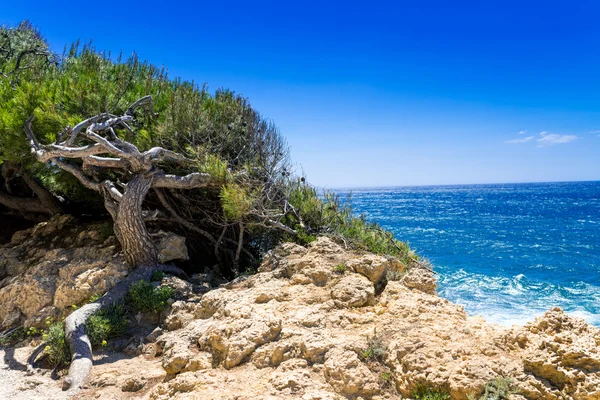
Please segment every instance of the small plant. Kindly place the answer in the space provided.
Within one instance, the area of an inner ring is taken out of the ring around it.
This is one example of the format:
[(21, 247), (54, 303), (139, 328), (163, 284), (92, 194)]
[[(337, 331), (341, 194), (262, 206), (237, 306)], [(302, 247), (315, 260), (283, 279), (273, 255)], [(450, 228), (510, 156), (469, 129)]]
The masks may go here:
[(93, 303), (100, 299), (103, 295), (101, 294), (93, 294), (87, 301), (87, 303)]
[(35, 327), (31, 327), (26, 330), (26, 336), (29, 337), (33, 337), (38, 336), (44, 333), (44, 331)]
[(167, 300), (173, 296), (174, 292), (172, 288), (167, 286), (155, 287), (149, 282), (143, 281), (139, 281), (131, 285), (128, 292), (126, 301), (133, 311), (140, 312), (161, 312), (167, 305)]
[(412, 392), (412, 397), (416, 400), (447, 400), (451, 399), (451, 397), (447, 390), (440, 388), (435, 388), (431, 386), (423, 384), (418, 384)]
[(388, 270), (386, 273), (386, 277), (387, 281), (399, 281), (406, 275), (406, 271), (392, 270)]
[(315, 241), (316, 241), (317, 237), (316, 235), (309, 234), (304, 231), (300, 230), (294, 240), (298, 242), (297, 243), (305, 246)]
[(151, 277), (151, 281), (156, 282), (160, 282), (166, 276), (165, 272), (161, 271), (154, 271)]
[(379, 374), (379, 379), (381, 388), (384, 389), (392, 389), (394, 388), (393, 375), (391, 371), (384, 371)]
[(367, 347), (359, 353), (359, 357), (362, 361), (367, 362), (377, 361), (381, 362), (386, 352), (387, 348), (375, 331), (373, 337), (368, 337), (367, 342)]
[(25, 339), (26, 335), (26, 331), (21, 327), (14, 329), (10, 330), (6, 333), (0, 335), (0, 347), (4, 347), (12, 345), (21, 341)]
[(334, 272), (339, 273), (337, 274), (342, 274), (346, 271), (347, 267), (345, 263), (340, 263), (333, 268)]
[(392, 380), (392, 375), (391, 371), (387, 371), (380, 374), (380, 378), (384, 381), (387, 382), (391, 382)]
[(106, 221), (98, 226), (98, 231), (100, 238), (100, 240), (104, 241), (114, 234), (114, 230), (113, 223), (110, 221)]
[(119, 305), (113, 305), (100, 311), (89, 318), (86, 324), (86, 333), (88, 336), (93, 347), (105, 346), (108, 340), (123, 335), (125, 331), (127, 322), (123, 306)]
[(44, 353), (49, 363), (54, 367), (67, 364), (70, 360), (70, 351), (65, 339), (63, 324), (61, 322), (57, 322), (49, 326), (47, 333), (46, 331), (43, 335), (43, 340), (47, 343), (44, 349)]
[(512, 394), (517, 394), (518, 390), (514, 388), (512, 379), (504, 377), (498, 377), (486, 383), (485, 388), (484, 394), (478, 400), (505, 400), (509, 399)]

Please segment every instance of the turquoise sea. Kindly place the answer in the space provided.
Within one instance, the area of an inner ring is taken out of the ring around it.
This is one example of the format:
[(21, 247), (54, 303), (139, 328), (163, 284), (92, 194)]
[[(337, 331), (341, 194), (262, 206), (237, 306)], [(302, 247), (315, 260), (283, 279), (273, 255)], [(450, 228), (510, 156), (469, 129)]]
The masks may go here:
[(429, 259), (438, 275), (438, 291), (441, 296), (464, 306), (471, 315), (479, 314), (492, 321), (507, 325), (525, 323), (555, 305), (600, 327), (600, 182), (568, 182), (559, 183), (502, 184), (379, 188), (336, 190), (342, 197), (351, 194), (350, 201), (355, 211), (393, 231), (400, 240), (407, 241), (420, 255)]

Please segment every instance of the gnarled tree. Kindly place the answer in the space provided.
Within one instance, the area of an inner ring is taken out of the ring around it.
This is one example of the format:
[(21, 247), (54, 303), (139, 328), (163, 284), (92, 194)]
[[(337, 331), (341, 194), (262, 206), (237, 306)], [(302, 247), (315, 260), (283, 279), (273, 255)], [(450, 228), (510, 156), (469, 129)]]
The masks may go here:
[(104, 113), (87, 119), (59, 134), (54, 144), (41, 144), (32, 129), (32, 117), (25, 124), (25, 130), (32, 152), (39, 161), (52, 164), (72, 174), (87, 188), (102, 194), (106, 208), (113, 219), (115, 235), (121, 244), (126, 260), (136, 269), (127, 279), (112, 289), (102, 298), (75, 311), (65, 320), (65, 333), (72, 352), (72, 361), (68, 376), (65, 380), (65, 389), (77, 390), (86, 378), (92, 365), (91, 345), (85, 333), (85, 321), (100, 309), (121, 300), (125, 295), (130, 284), (139, 279), (148, 279), (154, 270), (167, 267), (158, 265), (156, 247), (146, 227), (145, 220), (153, 214), (142, 208), (145, 197), (150, 189), (189, 189), (213, 186), (218, 186), (219, 181), (206, 173), (196, 172), (180, 175), (166, 173), (161, 166), (166, 164), (183, 165), (192, 161), (178, 153), (157, 146), (142, 152), (134, 145), (120, 138), (116, 133), (120, 130), (134, 131), (128, 124), (134, 119), (134, 111), (140, 107), (151, 108), (152, 99), (148, 96), (137, 101), (121, 116)]
[[(151, 104), (151, 97), (147, 96), (139, 100), (128, 109), (125, 115), (119, 117), (106, 113), (92, 117), (62, 132), (54, 144), (43, 145), (39, 142), (32, 129), (32, 118), (28, 119), (25, 125), (25, 130), (33, 153), (39, 161), (51, 163), (72, 174), (87, 188), (103, 194), (105, 207), (113, 219), (115, 234), (121, 245), (127, 262), (135, 267), (157, 265), (157, 251), (144, 222), (146, 214), (142, 208), (143, 202), (150, 188), (191, 189), (218, 185), (218, 182), (206, 173), (195, 172), (181, 176), (166, 173), (159, 165), (165, 163), (184, 164), (192, 161), (175, 152), (159, 147), (154, 147), (146, 151), (141, 151), (134, 145), (118, 137), (115, 131), (117, 128), (132, 130), (127, 123), (133, 120), (133, 113), (137, 107)], [(70, 159), (81, 159), (81, 164), (67, 161)]]

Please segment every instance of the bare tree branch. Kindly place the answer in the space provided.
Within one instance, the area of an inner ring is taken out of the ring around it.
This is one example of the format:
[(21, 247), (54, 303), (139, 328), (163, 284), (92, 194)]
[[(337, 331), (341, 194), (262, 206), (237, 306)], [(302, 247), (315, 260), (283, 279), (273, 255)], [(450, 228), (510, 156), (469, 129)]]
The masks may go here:
[(162, 161), (168, 161), (182, 164), (187, 163), (193, 162), (194, 161), (187, 158), (176, 152), (159, 147), (154, 147), (144, 152), (144, 157), (148, 162), (153, 161), (161, 162)]
[(54, 158), (50, 160), (56, 165), (62, 169), (70, 173), (76, 177), (86, 188), (96, 191), (100, 192), (102, 187), (101, 183), (94, 182), (85, 176), (83, 171), (77, 167), (71, 164), (62, 161), (57, 158)]
[(152, 186), (154, 188), (190, 189), (213, 186), (212, 178), (209, 174), (203, 173), (191, 173), (185, 176), (181, 176), (166, 174), (161, 171), (155, 174)]
[(100, 114), (87, 119), (79, 123), (70, 131), (70, 135), (68, 139), (62, 144), (66, 146), (72, 146), (75, 142), (79, 134), (83, 129), (88, 127), (90, 124), (94, 123), (99, 120), (105, 116), (104, 114)]
[(107, 152), (105, 148), (99, 144), (95, 144), (79, 147), (68, 147), (60, 145), (50, 144), (52, 145), (40, 145), (35, 153), (39, 161), (44, 162), (56, 157), (75, 158), (80, 158), (93, 155), (105, 153)]
[(163, 206), (171, 214), (172, 218), (182, 225), (191, 230), (201, 234), (206, 238), (212, 243), (216, 243), (215, 238), (209, 233), (186, 220), (179, 216), (173, 208), (169, 203), (162, 190), (154, 188), (154, 190), (159, 200)]
[(89, 165), (92, 166), (108, 168), (119, 169), (127, 169), (127, 164), (120, 158), (116, 158), (93, 156), (83, 157), (83, 166), (84, 168)]
[(129, 116), (133, 116), (133, 112), (134, 112), (136, 108), (149, 104), (149, 108), (153, 107), (152, 106), (152, 96), (148, 95), (137, 100), (137, 101), (130, 105), (128, 109), (125, 114)]

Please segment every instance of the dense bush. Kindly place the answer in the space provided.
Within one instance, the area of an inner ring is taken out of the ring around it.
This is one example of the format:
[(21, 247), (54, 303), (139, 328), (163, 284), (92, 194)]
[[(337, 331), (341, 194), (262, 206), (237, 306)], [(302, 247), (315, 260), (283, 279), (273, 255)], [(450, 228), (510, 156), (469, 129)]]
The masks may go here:
[[(510, 399), (512, 394), (518, 394), (519, 391), (514, 387), (514, 382), (512, 379), (504, 377), (496, 377), (485, 384), (484, 393), (476, 400), (506, 400)], [(470, 396), (469, 398), (474, 400), (477, 398), (474, 396)]]
[(54, 367), (55, 367), (69, 363), (71, 355), (69, 348), (65, 339), (65, 335), (62, 322), (57, 322), (50, 325), (47, 331), (43, 335), (43, 340), (47, 343), (44, 349), (44, 353), (48, 362)]
[[(396, 256), (405, 261), (416, 257), (407, 245), (394, 239), (392, 234), (362, 217), (354, 217), (350, 206), (331, 193), (320, 193), (308, 184), (291, 176), (287, 144), (276, 126), (257, 112), (245, 97), (224, 88), (209, 92), (208, 86), (170, 78), (165, 69), (156, 67), (134, 56), (126, 57), (99, 52), (91, 45), (76, 42), (61, 55), (53, 54), (40, 33), (27, 22), (15, 27), (0, 27), (0, 49), (11, 49), (0, 53), (0, 162), (3, 172), (0, 184), (0, 205), (4, 197), (38, 198), (39, 194), (24, 177), (27, 173), (54, 196), (60, 196), (66, 212), (95, 217), (106, 216), (101, 196), (84, 188), (73, 176), (63, 171), (51, 162), (42, 165), (32, 157), (22, 126), (30, 116), (34, 116), (33, 129), (42, 143), (53, 143), (59, 133), (102, 111), (121, 116), (135, 100), (147, 95), (152, 95), (152, 107), (139, 111), (131, 125), (132, 130), (120, 129), (116, 134), (144, 151), (157, 145), (181, 153), (190, 161), (185, 165), (160, 165), (168, 173), (206, 172), (214, 178), (214, 187), (187, 191), (167, 190), (149, 193), (146, 198), (148, 209), (163, 211), (152, 224), (157, 228), (173, 230), (186, 236), (191, 257), (207, 265), (218, 265), (218, 271), (227, 278), (255, 269), (262, 255), (282, 240), (292, 240), (305, 244), (321, 234), (329, 235), (355, 249)], [(114, 173), (97, 170), (94, 175), (97, 180), (115, 179)], [(32, 213), (21, 211), (17, 214), (28, 216)]]
[(144, 281), (138, 281), (130, 286), (126, 299), (126, 303), (134, 312), (161, 312), (167, 305), (167, 300), (173, 296), (174, 292), (172, 288), (167, 286), (162, 286), (156, 287), (151, 283)]
[(412, 397), (416, 400), (450, 400), (451, 396), (449, 395), (448, 391), (442, 388), (438, 388), (423, 384), (418, 384), (412, 392)]
[(89, 318), (86, 324), (86, 333), (93, 347), (98, 347), (106, 344), (109, 339), (121, 336), (125, 333), (127, 322), (125, 311), (123, 305), (113, 305), (96, 313)]
[(418, 260), (418, 256), (410, 248), (407, 244), (394, 238), (393, 234), (374, 223), (367, 221), (363, 214), (357, 217), (353, 212), (349, 201), (343, 202), (337, 194), (330, 192), (320, 193), (316, 188), (308, 184), (301, 178), (288, 183), (287, 187), (289, 203), (294, 207), (294, 212), (288, 214), (287, 223), (299, 231), (297, 241), (306, 243), (312, 241), (318, 235), (329, 235), (339, 240), (344, 244), (357, 250), (363, 250), (383, 255), (395, 256), (406, 264), (411, 260)]

